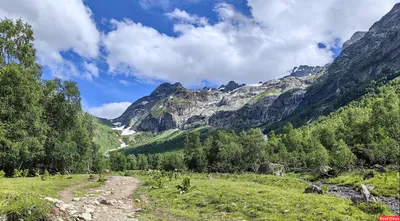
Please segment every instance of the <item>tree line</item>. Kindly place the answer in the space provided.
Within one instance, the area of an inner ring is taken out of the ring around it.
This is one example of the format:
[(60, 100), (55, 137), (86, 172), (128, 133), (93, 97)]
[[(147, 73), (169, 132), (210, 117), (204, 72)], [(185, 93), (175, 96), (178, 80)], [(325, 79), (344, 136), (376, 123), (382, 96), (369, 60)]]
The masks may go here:
[(42, 171), (46, 170), (64, 173), (69, 172), (73, 173), (84, 172), (96, 169), (96, 161), (102, 155), (98, 155), (99, 146), (93, 143), (94, 130), (95, 126), (91, 115), (82, 112), (80, 92), (75, 82), (58, 80), (41, 80), (42, 69), (36, 62), (36, 51), (33, 45), (34, 38), (31, 26), (20, 20), (5, 19), (0, 21), (0, 170), (4, 171), (7, 176), (13, 176), (15, 171), (29, 169), (33, 174), (36, 169)]
[[(256, 172), (263, 172), (269, 163), (283, 164), (287, 170), (298, 171), (311, 171), (318, 172), (323, 168), (329, 167), (332, 174), (337, 174), (343, 171), (359, 167), (370, 167), (376, 164), (384, 166), (391, 165), (398, 165), (400, 157), (400, 80), (385, 81), (385, 76), (382, 81), (372, 82), (368, 93), (359, 101), (355, 101), (333, 113), (319, 118), (313, 122), (296, 129), (290, 124), (285, 125), (282, 134), (276, 134), (271, 130), (265, 138), (259, 129), (253, 129), (239, 133), (231, 131), (220, 130), (201, 141), (199, 132), (193, 132), (186, 135), (183, 151), (169, 152), (160, 154), (142, 155), (128, 155), (125, 161), (113, 160), (117, 157), (124, 158), (121, 153), (116, 152), (111, 155), (112, 168), (117, 170), (134, 169), (188, 170), (198, 172), (226, 172), (230, 173), (251, 171)], [(117, 169), (118, 162), (126, 162)]]

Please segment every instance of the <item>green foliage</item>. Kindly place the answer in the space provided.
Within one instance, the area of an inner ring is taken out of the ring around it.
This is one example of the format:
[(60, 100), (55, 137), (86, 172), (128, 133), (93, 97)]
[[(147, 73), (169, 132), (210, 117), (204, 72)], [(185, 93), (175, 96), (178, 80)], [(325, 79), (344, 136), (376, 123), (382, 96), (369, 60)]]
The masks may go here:
[(42, 182), (43, 181), (46, 181), (50, 176), (49, 172), (46, 170), (45, 170), (41, 177)]
[(0, 169), (5, 171), (7, 177), (21, 176), (21, 170), (41, 168), (64, 173), (89, 172), (100, 148), (93, 142), (95, 126), (94, 120), (89, 114), (83, 113), (80, 102), (81, 101), (79, 89), (75, 82), (58, 80), (41, 80), (41, 67), (36, 62), (36, 51), (33, 46), (33, 33), (29, 24), (25, 24), (20, 20), (13, 21), (8, 19), (0, 20), (0, 142)]
[(0, 170), (0, 178), (3, 178), (5, 176), (5, 172), (2, 170)]
[(120, 153), (115, 151), (111, 151), (110, 154), (110, 159), (109, 157), (110, 162), (110, 166), (111, 170), (116, 171), (126, 171), (127, 161), (126, 156)]
[(203, 148), (200, 141), (200, 132), (196, 131), (192, 133), (187, 135), (185, 141), (184, 149), (185, 162), (187, 166), (188, 169), (191, 170), (198, 172), (202, 172), (206, 170), (207, 166), (206, 156), (203, 152)]
[(180, 170), (184, 170), (185, 168), (184, 156), (182, 152), (168, 152), (162, 155), (161, 168), (161, 169), (169, 171)]
[(149, 165), (148, 164), (148, 157), (147, 159), (146, 155), (140, 154), (138, 156), (138, 169), (143, 170), (144, 170), (148, 169)]
[(183, 194), (189, 192), (190, 188), (191, 188), (190, 179), (189, 177), (185, 177), (180, 185), (178, 185), (175, 187), (179, 190), (180, 194)]
[(126, 157), (127, 161), (127, 169), (130, 170), (136, 170), (137, 168), (137, 159), (135, 155), (129, 155)]

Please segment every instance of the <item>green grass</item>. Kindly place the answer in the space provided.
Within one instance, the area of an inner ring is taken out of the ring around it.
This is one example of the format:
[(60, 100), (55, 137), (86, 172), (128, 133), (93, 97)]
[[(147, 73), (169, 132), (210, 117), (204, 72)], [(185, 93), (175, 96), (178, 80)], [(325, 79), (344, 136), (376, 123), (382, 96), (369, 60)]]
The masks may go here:
[(346, 186), (350, 186), (356, 189), (360, 188), (361, 184), (369, 184), (374, 186), (374, 189), (370, 192), (374, 195), (393, 197), (400, 199), (400, 180), (398, 171), (389, 171), (385, 173), (381, 173), (375, 172), (374, 178), (368, 179), (363, 180), (363, 171), (358, 171), (350, 173), (346, 173), (335, 178), (330, 179), (326, 181), (328, 183)]
[(100, 146), (100, 152), (102, 153), (108, 150), (114, 149), (120, 146), (119, 137), (120, 132), (116, 131), (117, 130), (112, 130), (110, 126), (106, 125), (99, 120), (95, 118), (95, 127), (96, 125), (95, 133), (93, 141)]
[[(238, 175), (213, 175), (213, 179), (208, 179), (206, 174), (189, 174), (181, 175), (177, 180), (165, 178), (164, 188), (151, 188), (154, 183), (152, 176), (142, 174), (138, 176), (143, 184), (136, 195), (137, 198), (145, 194), (149, 199), (151, 203), (139, 203), (144, 210), (138, 218), (142, 220), (255, 220), (377, 220), (378, 215), (389, 215), (393, 214), (384, 206), (375, 204), (374, 208), (362, 206), (353, 206), (350, 200), (344, 199), (331, 195), (303, 194), (304, 190), (309, 184), (294, 176), (280, 177), (250, 174)], [(187, 194), (179, 194), (175, 186), (181, 183), (185, 176), (190, 177), (192, 189)], [(374, 212), (366, 213), (367, 209)]]
[(265, 96), (270, 95), (277, 94), (279, 93), (278, 90), (274, 89), (271, 89), (267, 90), (261, 93), (254, 97), (256, 98), (253, 98), (257, 100)]
[(58, 196), (57, 192), (62, 190), (66, 187), (82, 183), (87, 181), (90, 175), (72, 175), (70, 179), (67, 177), (62, 178), (50, 177), (48, 180), (44, 181), (37, 177), (33, 178), (0, 178), (0, 215), (4, 214), (8, 214), (9, 219), (13, 220), (12, 218), (17, 220), (21, 218), (25, 220), (39, 220), (49, 213), (51, 206), (49, 202), (40, 199), (40, 198), (47, 197), (57, 198)]

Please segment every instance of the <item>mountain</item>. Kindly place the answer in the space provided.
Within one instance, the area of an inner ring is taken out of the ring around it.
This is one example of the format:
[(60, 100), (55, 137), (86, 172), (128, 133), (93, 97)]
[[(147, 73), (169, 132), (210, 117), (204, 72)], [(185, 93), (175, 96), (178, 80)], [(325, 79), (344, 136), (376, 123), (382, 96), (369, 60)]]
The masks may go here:
[(267, 129), (273, 129), (278, 128), (286, 122), (291, 122), (296, 126), (302, 125), (312, 120), (321, 115), (326, 115), (342, 106), (346, 105), (351, 101), (358, 99), (367, 92), (365, 89), (375, 82), (386, 82), (399, 76), (400, 64), (400, 2), (394, 6), (392, 10), (379, 21), (375, 23), (363, 37), (347, 46), (335, 60), (332, 64), (327, 67), (326, 74), (317, 82), (311, 86), (309, 88), (293, 112), (282, 121), (276, 124), (267, 126)]
[[(324, 68), (314, 68), (310, 67), (310, 72), (305, 71), (302, 77), (289, 76), (278, 80), (271, 80), (264, 83), (244, 85), (240, 85), (232, 81), (218, 89), (212, 88), (205, 88), (198, 90), (192, 90), (184, 88), (180, 83), (171, 84), (169, 83), (164, 83), (159, 86), (148, 96), (141, 98), (135, 102), (119, 117), (111, 121), (115, 126), (119, 126), (123, 125), (127, 128), (137, 131), (163, 131), (176, 128), (181, 129), (185, 129), (196, 128), (201, 126), (210, 125), (221, 128), (244, 127), (250, 127), (259, 125), (271, 119), (278, 120), (290, 113), (285, 104), (288, 103), (293, 106), (297, 105), (297, 97), (302, 95), (307, 87), (323, 73)], [(241, 118), (247, 114), (242, 111), (250, 108), (256, 110), (248, 121), (243, 121)], [(273, 106), (267, 116), (262, 112), (257, 112), (262, 108), (264, 109), (269, 106)], [(237, 112), (240, 113), (234, 123), (232, 117), (225, 117)], [(294, 90), (298, 91), (293, 94), (293, 100), (287, 93)], [(320, 71), (318, 74), (316, 70)]]
[(209, 125), (217, 128), (234, 129), (242, 129), (260, 126), (268, 130), (280, 128), (285, 122), (291, 122), (297, 127), (315, 119), (321, 115), (326, 115), (353, 100), (357, 100), (366, 92), (366, 88), (373, 82), (379, 82), (390, 80), (396, 77), (400, 68), (400, 4), (396, 4), (392, 10), (366, 32), (356, 32), (344, 45), (344, 50), (332, 63), (323, 67), (315, 67), (304, 65), (294, 68), (289, 75), (279, 79), (257, 84), (241, 85), (233, 81), (218, 88), (205, 88), (198, 90), (185, 89), (179, 82), (174, 84), (166, 83), (162, 84), (149, 95), (138, 100), (134, 103), (119, 117), (111, 121), (114, 125), (123, 126), (128, 130), (143, 131), (154, 131), (158, 132), (173, 129), (189, 129)]

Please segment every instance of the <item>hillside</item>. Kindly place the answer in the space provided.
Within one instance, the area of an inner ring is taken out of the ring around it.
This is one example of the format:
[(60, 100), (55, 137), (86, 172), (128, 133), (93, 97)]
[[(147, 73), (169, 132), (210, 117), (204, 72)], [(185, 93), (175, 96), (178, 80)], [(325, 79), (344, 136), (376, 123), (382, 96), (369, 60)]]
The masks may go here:
[(109, 125), (104, 124), (102, 120), (95, 118), (94, 121), (95, 127), (93, 140), (96, 144), (100, 146), (100, 148), (99, 152), (103, 153), (106, 151), (117, 148), (120, 146), (120, 134), (117, 130), (112, 130), (111, 126)]

